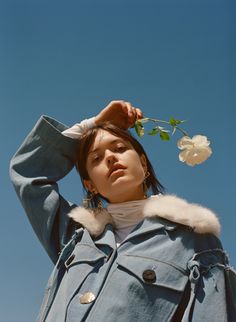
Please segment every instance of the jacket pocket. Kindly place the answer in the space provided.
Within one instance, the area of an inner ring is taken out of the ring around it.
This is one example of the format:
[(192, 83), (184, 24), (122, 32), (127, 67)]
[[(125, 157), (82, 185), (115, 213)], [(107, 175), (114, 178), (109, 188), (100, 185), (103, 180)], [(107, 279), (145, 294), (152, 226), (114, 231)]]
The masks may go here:
[(122, 268), (132, 275), (136, 276), (139, 280), (145, 284), (167, 288), (177, 291), (184, 291), (188, 278), (187, 272), (182, 268), (174, 264), (147, 257), (130, 255), (121, 255), (117, 261), (118, 266), (122, 269)]
[(147, 257), (130, 255), (122, 255), (117, 260), (117, 268), (112, 277), (113, 291), (117, 288), (117, 293), (122, 294), (122, 298), (116, 303), (115, 314), (120, 314), (120, 321), (125, 321), (125, 313), (123, 320), (122, 317), (123, 311), (132, 316), (132, 319), (139, 321), (143, 320), (147, 321), (171, 321), (181, 301), (188, 282), (188, 276), (186, 271), (182, 268), (174, 264)]

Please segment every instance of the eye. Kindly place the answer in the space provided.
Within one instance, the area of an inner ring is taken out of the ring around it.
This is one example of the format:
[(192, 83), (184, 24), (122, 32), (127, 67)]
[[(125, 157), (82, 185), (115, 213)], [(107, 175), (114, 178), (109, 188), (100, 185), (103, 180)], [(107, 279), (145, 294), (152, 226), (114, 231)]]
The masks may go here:
[(123, 152), (128, 148), (126, 146), (122, 145), (117, 145), (119, 146), (115, 146), (117, 147), (115, 148), (117, 152)]
[(92, 158), (92, 163), (96, 163), (100, 161), (101, 157), (100, 155), (94, 155)]

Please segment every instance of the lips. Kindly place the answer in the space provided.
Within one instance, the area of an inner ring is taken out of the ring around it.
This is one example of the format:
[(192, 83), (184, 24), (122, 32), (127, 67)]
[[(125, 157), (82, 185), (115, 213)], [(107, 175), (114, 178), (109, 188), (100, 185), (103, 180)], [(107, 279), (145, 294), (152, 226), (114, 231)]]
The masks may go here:
[(111, 174), (115, 171), (121, 169), (125, 169), (127, 168), (120, 164), (114, 164), (110, 169), (108, 172), (108, 176), (109, 178)]

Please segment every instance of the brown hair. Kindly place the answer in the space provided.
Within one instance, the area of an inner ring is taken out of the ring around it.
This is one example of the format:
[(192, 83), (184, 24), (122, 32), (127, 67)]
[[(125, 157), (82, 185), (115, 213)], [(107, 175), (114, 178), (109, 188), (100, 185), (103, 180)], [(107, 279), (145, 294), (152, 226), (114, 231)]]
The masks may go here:
[[(110, 123), (106, 122), (102, 124), (95, 126), (85, 132), (79, 139), (78, 152), (76, 163), (76, 168), (80, 176), (84, 189), (87, 193), (87, 198), (90, 199), (91, 195), (86, 189), (83, 182), (84, 179), (89, 179), (89, 177), (86, 166), (87, 159), (89, 151), (95, 139), (97, 134), (101, 129), (109, 132), (115, 136), (120, 137), (126, 141), (130, 142), (133, 147), (139, 156), (144, 155), (146, 159), (147, 165), (147, 170), (150, 174), (146, 179), (146, 183), (147, 189), (151, 189), (154, 195), (165, 192), (165, 189), (156, 177), (154, 170), (142, 146), (132, 135), (129, 131), (120, 128)], [(97, 193), (89, 202), (89, 207), (96, 208), (102, 200), (109, 201), (103, 196)]]

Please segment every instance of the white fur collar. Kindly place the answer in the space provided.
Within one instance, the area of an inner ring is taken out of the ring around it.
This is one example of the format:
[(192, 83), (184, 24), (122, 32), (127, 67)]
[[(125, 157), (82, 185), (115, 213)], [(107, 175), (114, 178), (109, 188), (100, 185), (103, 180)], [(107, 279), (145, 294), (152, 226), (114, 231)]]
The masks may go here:
[[(220, 234), (220, 224), (216, 215), (209, 209), (197, 204), (191, 203), (174, 195), (156, 195), (148, 199), (143, 209), (144, 217), (154, 218), (156, 217), (160, 217), (176, 223), (182, 224), (191, 227), (196, 232), (202, 234), (207, 233), (211, 233), (217, 236)], [(108, 223), (112, 223), (112, 218), (105, 208), (102, 212), (95, 213), (88, 209), (81, 207), (76, 207), (68, 214), (74, 221), (79, 223), (87, 229), (90, 233), (92, 235), (96, 237), (101, 234)]]

